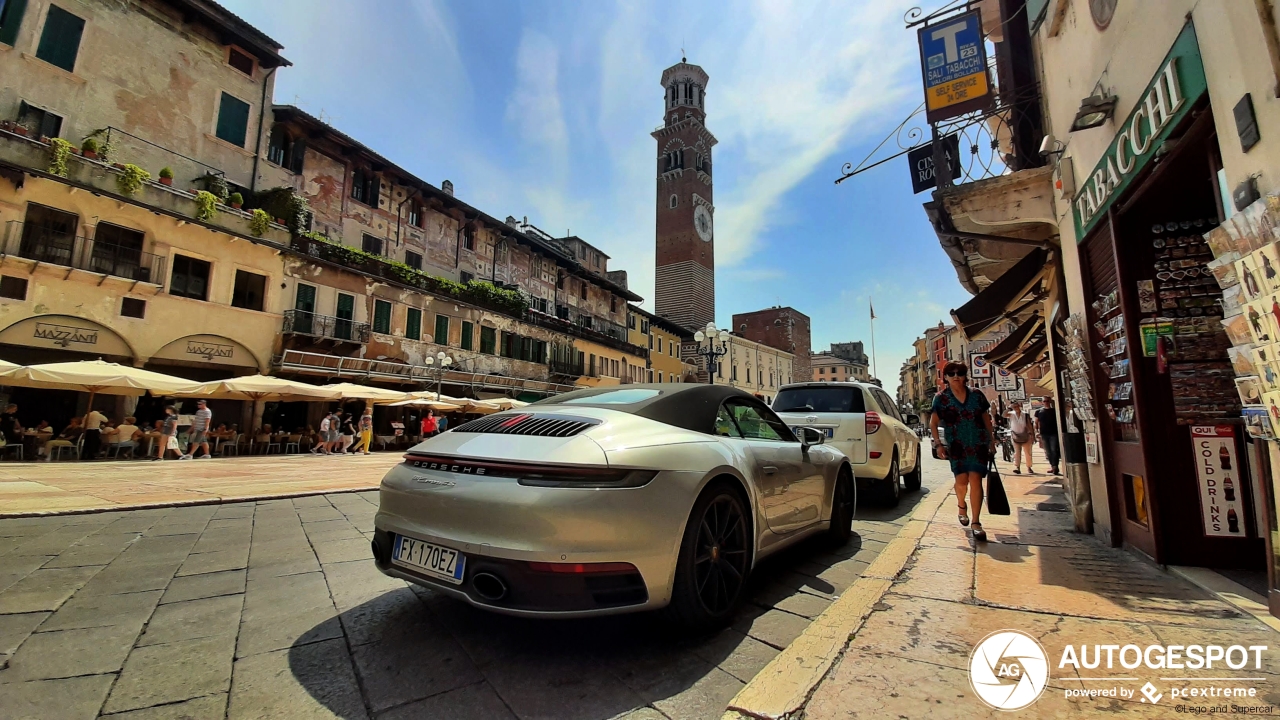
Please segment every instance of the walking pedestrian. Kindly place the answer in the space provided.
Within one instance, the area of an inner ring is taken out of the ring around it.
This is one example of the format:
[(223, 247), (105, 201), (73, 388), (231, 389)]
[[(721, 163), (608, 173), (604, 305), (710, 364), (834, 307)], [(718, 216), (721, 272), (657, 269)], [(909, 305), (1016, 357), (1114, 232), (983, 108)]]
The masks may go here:
[(107, 422), (107, 418), (103, 413), (91, 408), (84, 418), (83, 444), (81, 454), (81, 459), (95, 460), (101, 451), (101, 431), (103, 424)]
[[(208, 443), (208, 434), (212, 421), (212, 412), (208, 409), (206, 400), (200, 399), (197, 403), (197, 410), (189, 431), (187, 452), (182, 459), (190, 459), (194, 456), (204, 459), (211, 459)], [(202, 450), (201, 454), (196, 455), (197, 450)]]
[(335, 410), (330, 413), (327, 418), (329, 430), (326, 436), (327, 440), (327, 450), (330, 455), (338, 452), (341, 440), (341, 430), (340, 426), (341, 420), (341, 414)]
[(1041, 440), (1041, 444), (1051, 468), (1050, 473), (1055, 476), (1060, 475), (1059, 468), (1061, 453), (1057, 422), (1057, 415), (1052, 398), (1044, 398), (1044, 407), (1035, 413), (1036, 428)]
[(1026, 413), (1022, 404), (1017, 404), (1009, 414), (1009, 424), (1011, 439), (1014, 445), (1015, 474), (1021, 474), (1022, 459), (1024, 454), (1029, 474), (1035, 474), (1032, 462), (1031, 448), (1034, 430), (1034, 424), (1032, 418)]
[(352, 419), (352, 413), (344, 413), (340, 422), (341, 442), (338, 452), (341, 454), (346, 454), (350, 452), (350, 448), (355, 440), (356, 431)]
[(160, 433), (157, 443), (157, 453), (152, 461), (162, 461), (169, 450), (180, 452), (177, 441), (178, 421), (175, 409), (171, 406), (166, 406), (164, 410), (165, 414), (161, 424)]
[(365, 455), (369, 455), (373, 434), (373, 423), (371, 410), (366, 409), (360, 419), (358, 427), (359, 431), (359, 442), (356, 447), (356, 451), (360, 451)]
[[(930, 422), (932, 440), (940, 458), (949, 459), (955, 480), (955, 489), (959, 511), (958, 519), (961, 525), (971, 527), (974, 540), (985, 541), (986, 535), (980, 521), (983, 492), (982, 480), (986, 477), (994, 454), (994, 434), (989, 402), (982, 393), (967, 387), (968, 367), (963, 363), (949, 362), (944, 369), (946, 387), (934, 397)], [(972, 507), (973, 517), (970, 521), (966, 499)], [(940, 425), (944, 431), (944, 443), (939, 437)]]
[(434, 436), (438, 430), (438, 420), (434, 415), (433, 410), (428, 409), (427, 414), (423, 419), (421, 428), (423, 438), (426, 439)]
[(440, 433), (446, 432), (448, 424), (448, 418), (446, 415), (442, 415), (438, 418), (437, 427), (437, 432)]
[(317, 440), (316, 444), (311, 449), (311, 453), (329, 454), (330, 440), (329, 442), (330, 424), (330, 415), (326, 414), (322, 419), (316, 436)]

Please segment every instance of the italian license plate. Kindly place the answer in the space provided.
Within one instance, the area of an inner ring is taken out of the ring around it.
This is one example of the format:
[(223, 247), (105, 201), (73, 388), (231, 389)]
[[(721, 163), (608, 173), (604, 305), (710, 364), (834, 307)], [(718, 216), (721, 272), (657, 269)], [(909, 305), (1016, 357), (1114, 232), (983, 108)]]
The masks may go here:
[(454, 550), (411, 538), (397, 535), (391, 561), (397, 564), (415, 569), (440, 578), (454, 584), (460, 584), (463, 579), (466, 556)]
[[(833, 438), (834, 432), (834, 428), (812, 428), (818, 430), (824, 433), (826, 438)], [(792, 426), (793, 433), (799, 436), (801, 426)]]

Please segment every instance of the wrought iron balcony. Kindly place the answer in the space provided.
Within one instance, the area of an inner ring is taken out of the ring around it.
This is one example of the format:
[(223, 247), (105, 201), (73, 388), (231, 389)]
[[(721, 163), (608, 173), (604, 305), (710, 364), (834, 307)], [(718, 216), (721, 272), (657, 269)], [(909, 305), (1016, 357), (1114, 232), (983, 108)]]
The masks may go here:
[(164, 283), (165, 258), (134, 247), (98, 241), (55, 228), (17, 221), (8, 223), (5, 241), (0, 248), (0, 255), (12, 255), (44, 263), (69, 267), (90, 272), (160, 285)]
[(552, 359), (548, 364), (550, 373), (554, 375), (558, 374), (561, 375), (579, 377), (585, 375), (584, 364), (582, 360), (573, 361), (556, 359)]
[(285, 311), (283, 319), (283, 333), (307, 336), (344, 342), (367, 343), (370, 338), (370, 325), (344, 318), (322, 315), (307, 311), (294, 309)]

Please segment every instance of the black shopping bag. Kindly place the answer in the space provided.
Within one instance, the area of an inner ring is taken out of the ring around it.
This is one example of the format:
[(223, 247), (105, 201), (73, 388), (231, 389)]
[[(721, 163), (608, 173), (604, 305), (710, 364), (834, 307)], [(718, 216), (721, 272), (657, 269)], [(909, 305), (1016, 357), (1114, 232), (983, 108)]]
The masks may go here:
[(1011, 511), (1008, 499), (996, 466), (993, 459), (987, 478), (986, 498), (987, 512), (992, 515), (1010, 515)]

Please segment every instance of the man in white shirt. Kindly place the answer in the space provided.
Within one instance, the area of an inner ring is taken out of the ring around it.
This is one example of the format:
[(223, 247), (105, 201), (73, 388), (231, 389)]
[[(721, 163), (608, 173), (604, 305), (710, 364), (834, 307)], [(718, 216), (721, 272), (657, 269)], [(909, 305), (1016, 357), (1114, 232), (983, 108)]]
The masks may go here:
[(211, 426), (212, 414), (208, 408), (205, 399), (197, 400), (197, 410), (188, 433), (188, 452), (181, 459), (190, 459), (195, 456), (198, 450), (202, 450), (202, 454), (198, 455), (200, 459), (210, 459), (207, 434)]
[(108, 419), (104, 414), (91, 408), (84, 419), (84, 441), (81, 459), (96, 459), (101, 449), (101, 427)]
[(318, 434), (318, 440), (316, 444), (311, 450), (312, 453), (330, 454), (330, 441), (329, 439), (331, 427), (331, 414), (327, 413), (321, 422)]

